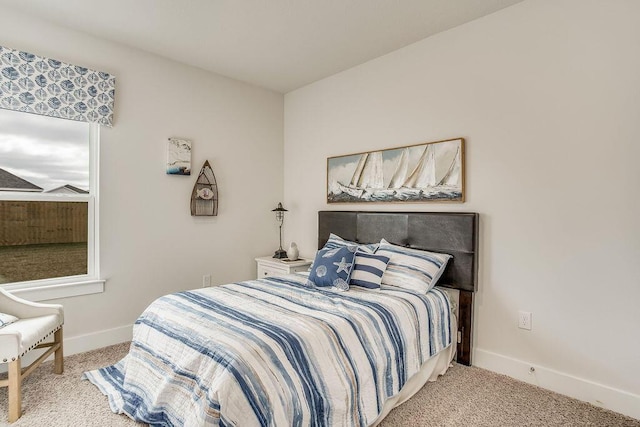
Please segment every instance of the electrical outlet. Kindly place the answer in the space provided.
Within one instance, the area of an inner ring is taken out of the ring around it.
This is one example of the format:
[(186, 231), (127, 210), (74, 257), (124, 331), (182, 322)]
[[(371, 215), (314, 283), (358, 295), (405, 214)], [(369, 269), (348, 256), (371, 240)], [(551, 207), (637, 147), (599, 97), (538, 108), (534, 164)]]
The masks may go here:
[(531, 312), (519, 311), (518, 314), (518, 327), (522, 329), (529, 330), (533, 329), (532, 328), (532, 316)]
[(203, 278), (202, 287), (210, 287), (211, 285), (211, 275), (204, 275)]

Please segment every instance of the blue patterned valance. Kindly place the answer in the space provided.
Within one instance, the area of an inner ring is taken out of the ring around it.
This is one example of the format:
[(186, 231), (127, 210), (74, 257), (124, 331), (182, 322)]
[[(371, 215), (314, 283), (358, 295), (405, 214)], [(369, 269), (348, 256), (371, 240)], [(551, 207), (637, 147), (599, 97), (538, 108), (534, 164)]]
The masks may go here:
[(112, 127), (113, 110), (115, 90), (115, 77), (103, 72), (96, 71), (55, 60), (0, 46), (0, 108), (80, 121), (93, 122)]

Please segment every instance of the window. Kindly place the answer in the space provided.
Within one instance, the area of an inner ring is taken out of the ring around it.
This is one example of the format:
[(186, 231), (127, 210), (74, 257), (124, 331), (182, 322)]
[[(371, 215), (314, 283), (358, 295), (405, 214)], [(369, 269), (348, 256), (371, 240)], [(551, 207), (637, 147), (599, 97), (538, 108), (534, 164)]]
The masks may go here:
[[(99, 274), (97, 254), (97, 217), (96, 210), (97, 194), (99, 125), (0, 109), (0, 285), (21, 296), (37, 300), (102, 291), (103, 283), (98, 280)], [(77, 291), (79, 285), (98, 284), (98, 288)], [(73, 287), (62, 292), (51, 292), (66, 287)]]

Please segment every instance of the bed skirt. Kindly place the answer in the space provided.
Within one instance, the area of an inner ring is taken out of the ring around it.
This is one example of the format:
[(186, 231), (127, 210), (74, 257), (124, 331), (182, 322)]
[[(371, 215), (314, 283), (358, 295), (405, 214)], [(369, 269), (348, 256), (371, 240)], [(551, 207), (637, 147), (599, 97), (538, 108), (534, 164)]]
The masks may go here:
[[(416, 374), (408, 380), (398, 394), (388, 399), (385, 403), (379, 416), (370, 426), (376, 426), (395, 408), (406, 402), (425, 386), (429, 382), (435, 382), (440, 375), (444, 375), (450, 366), (455, 356), (457, 344), (453, 343), (434, 356), (427, 360)], [(452, 331), (457, 331), (457, 319), (455, 315), (451, 317), (451, 323)]]

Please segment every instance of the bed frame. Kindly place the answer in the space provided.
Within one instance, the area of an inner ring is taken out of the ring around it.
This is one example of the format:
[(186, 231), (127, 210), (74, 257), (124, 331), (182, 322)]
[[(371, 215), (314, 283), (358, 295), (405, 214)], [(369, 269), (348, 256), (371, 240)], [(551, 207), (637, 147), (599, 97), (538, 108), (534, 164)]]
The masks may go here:
[(318, 248), (322, 248), (328, 239), (331, 232), (345, 239), (361, 243), (370, 243), (379, 242), (382, 237), (391, 243), (412, 248), (447, 253), (453, 255), (443, 275), (438, 281), (438, 285), (459, 290), (459, 311), (457, 341), (457, 361), (462, 364), (471, 365), (473, 310), (473, 295), (477, 288), (478, 266), (478, 242), (479, 214), (462, 212), (382, 212), (360, 211), (319, 211), (319, 219)]

